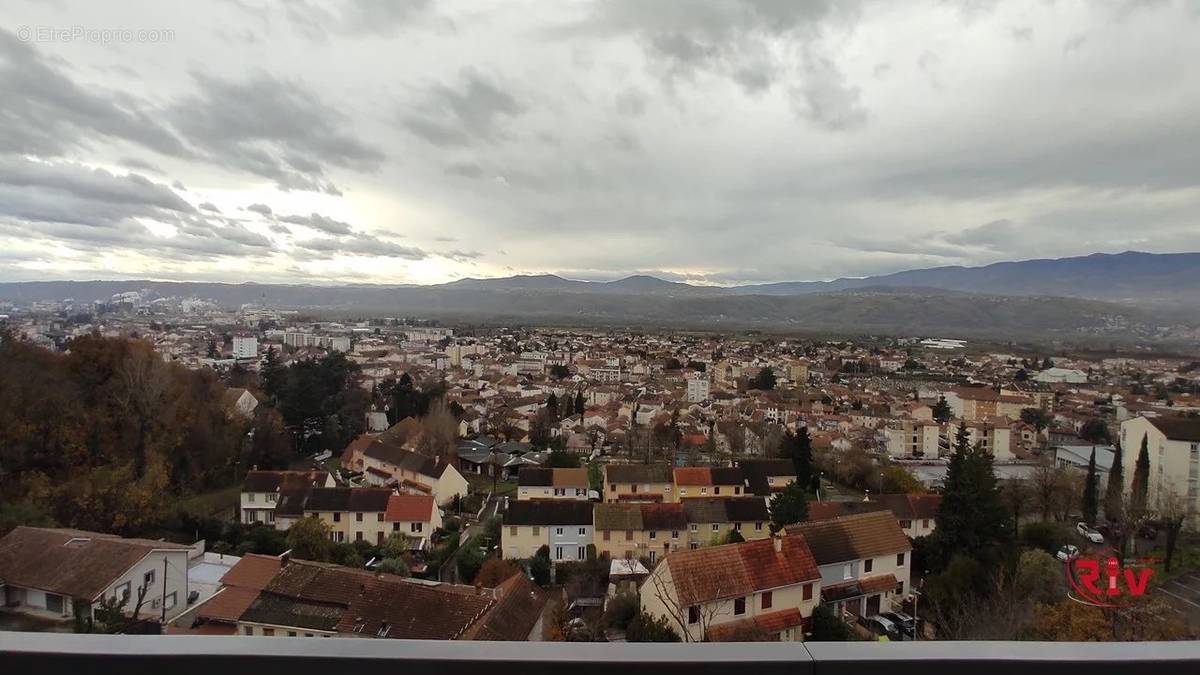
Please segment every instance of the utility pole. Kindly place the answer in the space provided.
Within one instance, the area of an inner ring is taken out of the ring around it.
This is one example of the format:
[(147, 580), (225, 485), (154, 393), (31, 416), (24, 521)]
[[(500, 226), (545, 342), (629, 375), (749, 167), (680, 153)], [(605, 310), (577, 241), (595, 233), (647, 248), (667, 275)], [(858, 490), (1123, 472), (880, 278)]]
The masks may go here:
[(162, 590), (161, 613), (161, 622), (165, 625), (165, 618), (166, 608), (165, 604), (167, 584), (167, 570), (168, 562), (167, 557), (164, 553), (163, 562)]

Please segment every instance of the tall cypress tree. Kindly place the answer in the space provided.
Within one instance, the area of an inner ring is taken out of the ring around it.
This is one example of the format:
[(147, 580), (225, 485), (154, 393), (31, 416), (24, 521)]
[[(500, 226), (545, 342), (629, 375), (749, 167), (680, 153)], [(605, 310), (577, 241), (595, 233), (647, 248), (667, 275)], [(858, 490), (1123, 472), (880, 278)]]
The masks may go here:
[(1111, 522), (1120, 522), (1123, 518), (1123, 492), (1124, 488), (1122, 447), (1119, 441), (1114, 446), (1114, 455), (1107, 480), (1104, 504), (1104, 513), (1107, 520)]
[(811, 439), (805, 426), (801, 426), (792, 440), (792, 458), (796, 474), (796, 482), (806, 490), (812, 490), (814, 477), (812, 470), (812, 454)]
[(1132, 482), (1131, 507), (1135, 512), (1140, 513), (1144, 512), (1147, 506), (1148, 494), (1149, 468), (1148, 435), (1144, 435), (1136, 462)]
[(989, 566), (998, 561), (1003, 547), (1012, 537), (1011, 515), (1003, 503), (993, 468), (993, 456), (978, 445), (971, 447), (965, 425), (960, 425), (944, 483), (943, 499), (936, 516), (937, 527), (932, 535), (931, 552), (942, 566), (955, 554), (968, 555)]
[(1098, 503), (1098, 479), (1096, 471), (1096, 455), (1095, 448), (1093, 448), (1089, 461), (1082, 499), (1082, 511), (1085, 521), (1090, 525), (1094, 525), (1097, 519)]

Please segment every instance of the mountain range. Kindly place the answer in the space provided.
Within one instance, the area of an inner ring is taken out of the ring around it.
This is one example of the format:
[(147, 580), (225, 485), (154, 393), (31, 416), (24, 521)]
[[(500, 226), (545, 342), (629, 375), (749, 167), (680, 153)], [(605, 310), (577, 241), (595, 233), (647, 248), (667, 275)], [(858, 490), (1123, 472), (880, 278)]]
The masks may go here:
[(934, 334), (1013, 339), (1040, 338), (1162, 339), (1195, 345), (1200, 337), (1200, 253), (1164, 254), (1130, 252), (1069, 258), (998, 263), (981, 267), (938, 267), (872, 277), (821, 282), (792, 282), (724, 287), (693, 285), (640, 275), (609, 282), (578, 281), (553, 275), (526, 275), (487, 279), (465, 279), (438, 285), (355, 285), (335, 286), (148, 281), (65, 281), (0, 283), (0, 301), (24, 302), (72, 299), (78, 302), (104, 301), (119, 293), (138, 290), (155, 297), (202, 297), (232, 308), (248, 302), (308, 310), (326, 315), (413, 314), (483, 322), (534, 322), (577, 325), (627, 325), (728, 329), (749, 327), (803, 331), (897, 334)]

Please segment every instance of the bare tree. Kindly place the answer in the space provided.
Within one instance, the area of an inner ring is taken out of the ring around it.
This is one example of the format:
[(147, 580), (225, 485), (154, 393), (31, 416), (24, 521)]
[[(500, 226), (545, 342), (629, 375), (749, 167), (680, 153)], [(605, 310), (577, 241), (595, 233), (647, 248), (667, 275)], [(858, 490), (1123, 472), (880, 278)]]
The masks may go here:
[(1064, 469), (1047, 460), (1043, 460), (1034, 470), (1030, 477), (1030, 486), (1033, 503), (1040, 512), (1042, 521), (1049, 520), (1057, 511), (1062, 500), (1062, 495), (1066, 489), (1066, 475)]
[[(653, 574), (649, 577), (654, 589), (654, 595), (668, 611), (668, 618), (679, 626), (679, 632), (685, 642), (695, 641), (688, 627), (692, 625), (688, 620), (690, 606), (682, 605), (673, 587), (664, 580), (662, 574)], [(733, 609), (733, 599), (725, 599), (696, 605), (701, 641), (705, 640), (709, 628), (718, 617), (732, 615)], [(718, 587), (713, 595), (720, 597), (722, 588)]]
[(1189, 514), (1184, 499), (1171, 487), (1164, 486), (1159, 492), (1157, 511), (1166, 531), (1164, 570), (1169, 573), (1172, 568), (1172, 561), (1177, 546), (1179, 535), (1185, 520)]

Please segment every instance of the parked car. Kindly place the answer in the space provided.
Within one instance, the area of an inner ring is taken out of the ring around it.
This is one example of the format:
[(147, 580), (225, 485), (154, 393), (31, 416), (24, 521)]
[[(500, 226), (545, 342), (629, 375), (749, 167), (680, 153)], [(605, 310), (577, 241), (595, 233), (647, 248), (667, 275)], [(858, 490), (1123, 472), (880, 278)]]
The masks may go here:
[(1061, 547), (1056, 554), (1057, 559), (1063, 562), (1068, 562), (1074, 560), (1079, 557), (1080, 553), (1078, 547), (1068, 544)]
[(885, 636), (892, 640), (901, 640), (900, 628), (890, 620), (881, 615), (877, 614), (862, 620), (862, 624), (875, 635), (881, 636)]
[(897, 611), (891, 611), (887, 612), (882, 612), (878, 615), (887, 619), (897, 626), (902, 634), (910, 639), (915, 637), (915, 629), (916, 631), (915, 619), (907, 614)]
[(1078, 534), (1090, 542), (1096, 544), (1103, 544), (1105, 540), (1103, 535), (1095, 529), (1089, 526), (1084, 522), (1078, 522), (1076, 528)]

